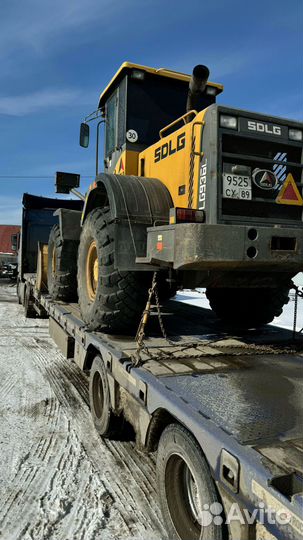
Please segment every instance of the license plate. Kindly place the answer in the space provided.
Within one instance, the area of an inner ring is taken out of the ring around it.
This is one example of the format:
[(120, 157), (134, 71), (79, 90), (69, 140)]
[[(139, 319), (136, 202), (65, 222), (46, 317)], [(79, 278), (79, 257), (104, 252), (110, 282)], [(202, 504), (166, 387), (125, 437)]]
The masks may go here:
[(227, 173), (223, 173), (223, 198), (239, 199), (252, 200), (252, 184), (251, 177), (242, 175), (236, 175)]

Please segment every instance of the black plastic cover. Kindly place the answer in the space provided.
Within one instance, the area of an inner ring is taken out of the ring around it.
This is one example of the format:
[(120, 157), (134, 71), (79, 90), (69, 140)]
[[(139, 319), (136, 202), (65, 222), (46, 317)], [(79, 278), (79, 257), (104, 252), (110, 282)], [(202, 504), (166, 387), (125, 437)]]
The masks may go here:
[(69, 199), (71, 200), (52, 198), (48, 198), (34, 195), (26, 193), (23, 193), (22, 204), (25, 209), (54, 209), (63, 208), (77, 210), (82, 210), (83, 206), (83, 200), (74, 199), (76, 200)]

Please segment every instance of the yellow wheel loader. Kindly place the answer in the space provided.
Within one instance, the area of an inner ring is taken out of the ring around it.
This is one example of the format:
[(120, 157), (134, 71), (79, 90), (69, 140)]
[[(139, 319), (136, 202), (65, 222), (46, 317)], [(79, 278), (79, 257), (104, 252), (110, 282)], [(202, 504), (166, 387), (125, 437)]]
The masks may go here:
[[(52, 250), (58, 244), (61, 256), (51, 255), (49, 266), (49, 279), (54, 297), (63, 299), (75, 290), (75, 271), (77, 267), (78, 299), (82, 316), (90, 329), (101, 329), (111, 332), (126, 332), (138, 323), (145, 305), (153, 273), (157, 272), (159, 299), (163, 301), (174, 295), (178, 287), (206, 287), (210, 304), (220, 318), (233, 324), (252, 327), (270, 322), (282, 309), (287, 300), (292, 278), (303, 269), (302, 124), (295, 121), (228, 107), (215, 103), (224, 86), (208, 81), (209, 71), (206, 66), (196, 65), (191, 76), (166, 69), (156, 69), (126, 62), (122, 65), (100, 97), (97, 110), (81, 123), (80, 146), (87, 147), (89, 143), (89, 123), (97, 121), (96, 177), (84, 199), (82, 212), (60, 209), (57, 233), (52, 233)], [(57, 193), (78, 193), (79, 175), (59, 172), (56, 177)], [(104, 125), (104, 172), (99, 172), (100, 134)], [(68, 265), (64, 261), (63, 253), (68, 253)], [(65, 280), (60, 286), (62, 267)], [(66, 274), (67, 265), (70, 269), (70, 276)]]

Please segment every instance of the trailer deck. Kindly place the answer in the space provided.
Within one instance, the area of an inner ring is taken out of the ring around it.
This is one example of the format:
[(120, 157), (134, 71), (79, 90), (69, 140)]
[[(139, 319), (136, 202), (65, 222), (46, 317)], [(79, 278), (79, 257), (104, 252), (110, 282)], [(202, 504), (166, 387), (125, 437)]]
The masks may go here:
[(169, 342), (160, 334), (156, 314), (150, 317), (145, 347), (141, 353), (141, 365), (135, 368), (133, 360), (136, 354), (137, 345), (133, 336), (112, 336), (99, 332), (89, 332), (80, 317), (78, 305), (52, 301), (48, 296), (35, 290), (35, 274), (25, 276), (32, 285), (34, 296), (50, 317), (50, 333), (66, 356), (74, 359), (81, 369), (89, 370), (90, 350), (100, 352), (111, 377), (134, 401), (128, 404), (127, 418), (136, 426), (138, 445), (147, 449), (151, 443), (152, 423), (158, 412), (164, 410), (190, 430), (201, 446), (222, 494), (227, 498), (234, 497), (246, 508), (252, 511), (261, 501), (277, 511), (287, 508), (290, 518), (289, 525), (266, 525), (277, 538), (300, 539), (303, 531), (302, 506), (303, 488), (301, 482), (303, 455), (302, 427), (303, 423), (303, 388), (302, 379), (303, 343), (301, 335), (294, 342), (292, 332), (271, 326), (232, 335), (220, 326), (210, 311), (170, 301), (163, 310), (164, 325), (169, 336)]

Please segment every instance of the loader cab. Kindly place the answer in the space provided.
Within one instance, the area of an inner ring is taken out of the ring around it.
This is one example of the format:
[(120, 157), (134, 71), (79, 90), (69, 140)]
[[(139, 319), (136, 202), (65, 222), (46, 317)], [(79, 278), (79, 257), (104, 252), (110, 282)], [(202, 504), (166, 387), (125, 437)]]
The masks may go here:
[[(183, 115), (186, 111), (186, 105), (190, 76), (185, 74), (162, 69), (150, 68), (126, 62), (120, 68), (108, 86), (100, 96), (99, 105), (105, 119), (105, 140), (104, 163), (106, 172), (114, 172), (120, 174), (138, 174), (138, 154), (143, 150), (159, 140), (159, 131), (164, 127)], [(203, 108), (215, 103), (217, 94), (222, 92), (223, 86), (208, 82), (203, 101)]]

